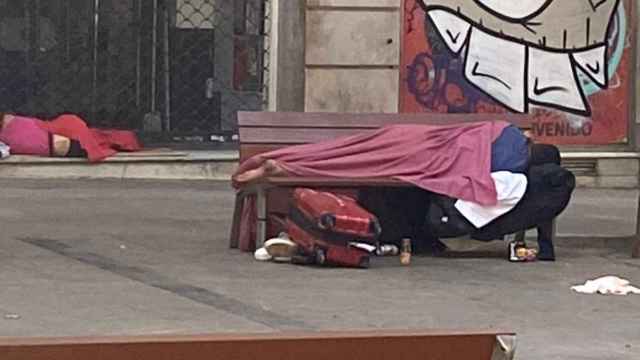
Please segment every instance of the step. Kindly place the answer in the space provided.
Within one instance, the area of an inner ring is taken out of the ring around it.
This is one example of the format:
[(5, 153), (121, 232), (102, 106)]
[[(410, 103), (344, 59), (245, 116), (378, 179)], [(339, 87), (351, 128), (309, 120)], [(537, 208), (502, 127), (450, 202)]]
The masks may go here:
[(195, 151), (150, 150), (137, 153), (121, 153), (98, 164), (92, 164), (83, 159), (51, 158), (14, 155), (0, 161), (0, 178), (44, 178), (67, 179), (81, 178), (96, 179), (114, 178), (121, 179), (193, 180), (228, 180), (235, 169), (239, 158), (238, 152), (233, 150)]
[[(121, 153), (98, 164), (91, 164), (82, 159), (50, 158), (15, 155), (0, 161), (0, 178), (97, 178), (191, 180), (229, 180), (237, 165), (239, 155), (236, 150), (198, 150), (180, 151), (164, 149), (156, 149), (133, 153)], [(579, 186), (588, 187), (597, 187), (634, 188), (638, 186), (639, 154), (634, 152), (567, 152), (562, 154), (564, 165), (576, 174)]]

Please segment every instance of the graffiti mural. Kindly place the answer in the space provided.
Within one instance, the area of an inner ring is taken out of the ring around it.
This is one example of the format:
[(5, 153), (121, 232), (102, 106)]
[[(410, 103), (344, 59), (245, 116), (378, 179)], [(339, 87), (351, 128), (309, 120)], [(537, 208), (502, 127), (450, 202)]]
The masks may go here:
[(537, 137), (561, 144), (606, 144), (626, 142), (633, 81), (632, 59), (634, 2), (629, 0), (405, 0), (402, 72), (403, 82), (400, 108), (402, 112), (497, 113), (503, 112), (528, 113), (537, 119), (534, 132)]

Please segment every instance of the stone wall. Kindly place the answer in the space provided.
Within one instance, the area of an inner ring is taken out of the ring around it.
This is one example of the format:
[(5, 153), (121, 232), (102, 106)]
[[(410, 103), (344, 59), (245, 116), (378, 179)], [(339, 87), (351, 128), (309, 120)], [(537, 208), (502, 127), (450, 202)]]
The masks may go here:
[(401, 0), (307, 0), (305, 12), (305, 110), (311, 112), (394, 112), (398, 112), (399, 81)]

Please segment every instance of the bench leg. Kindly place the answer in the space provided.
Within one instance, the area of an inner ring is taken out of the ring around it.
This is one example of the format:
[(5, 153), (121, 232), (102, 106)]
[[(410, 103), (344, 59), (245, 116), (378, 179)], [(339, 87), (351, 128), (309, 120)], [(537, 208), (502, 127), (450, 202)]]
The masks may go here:
[(637, 210), (636, 225), (636, 231), (633, 242), (632, 247), (632, 258), (640, 258), (640, 197), (639, 195), (638, 202)]
[(263, 188), (258, 188), (256, 194), (256, 209), (257, 215), (256, 238), (256, 249), (261, 248), (266, 240), (267, 226), (267, 207), (266, 190)]
[(245, 198), (244, 193), (241, 191), (236, 193), (234, 210), (233, 215), (230, 236), (229, 243), (229, 247), (233, 249), (238, 248), (239, 244), (239, 231), (241, 223), (241, 216)]

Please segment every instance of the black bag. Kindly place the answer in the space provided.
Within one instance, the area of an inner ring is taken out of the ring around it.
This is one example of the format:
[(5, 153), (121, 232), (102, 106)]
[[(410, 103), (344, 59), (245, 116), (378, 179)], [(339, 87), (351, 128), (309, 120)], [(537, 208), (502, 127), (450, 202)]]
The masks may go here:
[(401, 245), (401, 239), (406, 237), (416, 239), (419, 235), (415, 234), (422, 231), (428, 205), (430, 201), (431, 192), (415, 187), (400, 188), (386, 187), (372, 187), (359, 190), (358, 201), (360, 205), (377, 216), (381, 226), (382, 231), (379, 238), (380, 243)]
[(424, 225), (426, 233), (436, 238), (453, 238), (468, 235), (477, 230), (455, 207), (456, 199), (443, 195), (437, 194), (433, 194), (427, 210), (426, 221)]

